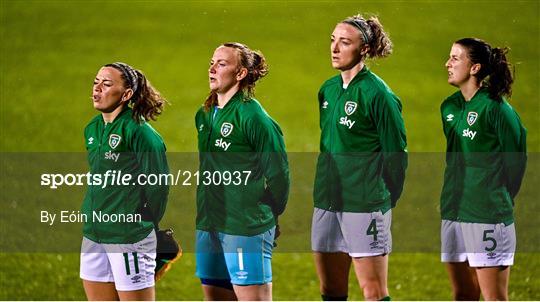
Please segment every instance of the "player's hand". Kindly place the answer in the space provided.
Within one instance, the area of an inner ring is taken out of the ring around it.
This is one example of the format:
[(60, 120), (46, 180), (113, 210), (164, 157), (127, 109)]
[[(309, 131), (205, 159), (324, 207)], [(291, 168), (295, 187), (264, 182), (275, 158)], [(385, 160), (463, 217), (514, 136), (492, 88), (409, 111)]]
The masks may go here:
[(277, 240), (278, 238), (281, 234), (280, 228), (279, 224), (276, 224), (275, 229), (275, 233), (273, 245), (274, 248), (277, 247)]

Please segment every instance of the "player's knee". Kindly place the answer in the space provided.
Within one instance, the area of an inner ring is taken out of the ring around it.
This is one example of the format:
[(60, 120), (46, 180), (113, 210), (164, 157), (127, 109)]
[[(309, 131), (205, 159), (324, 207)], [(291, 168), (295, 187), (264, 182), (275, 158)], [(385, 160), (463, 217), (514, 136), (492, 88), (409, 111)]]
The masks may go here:
[(386, 287), (380, 282), (377, 280), (371, 280), (367, 281), (362, 284), (362, 288), (365, 300), (379, 300), (387, 296), (388, 296), (388, 291)]
[(492, 293), (482, 293), (483, 297), (485, 301), (508, 301), (508, 295), (504, 292), (494, 292)]

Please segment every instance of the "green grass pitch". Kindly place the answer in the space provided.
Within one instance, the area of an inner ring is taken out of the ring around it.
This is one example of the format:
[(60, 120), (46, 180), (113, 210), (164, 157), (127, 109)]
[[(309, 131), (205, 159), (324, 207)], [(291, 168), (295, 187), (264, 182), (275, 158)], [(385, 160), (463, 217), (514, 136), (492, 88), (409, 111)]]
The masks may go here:
[[(188, 160), (196, 150), (194, 115), (208, 92), (207, 71), (209, 60), (215, 47), (224, 42), (239, 41), (264, 52), (271, 71), (258, 85), (256, 95), (268, 112), (282, 127), (291, 160), (292, 187), (288, 210), (281, 221), (283, 234), (273, 259), (274, 300), (319, 300), (318, 282), (309, 248), (309, 227), (312, 203), (313, 162), (319, 145), (318, 111), (315, 97), (322, 82), (337, 72), (330, 66), (329, 43), (332, 27), (344, 17), (361, 12), (377, 14), (394, 43), (394, 53), (388, 59), (367, 62), (371, 69), (385, 80), (402, 101), (411, 162), (403, 197), (394, 212), (393, 231), (395, 252), (390, 255), (389, 287), (392, 298), (399, 300), (451, 300), (450, 285), (438, 253), (438, 201), (442, 178), (441, 157), (445, 147), (438, 108), (443, 99), (455, 91), (446, 81), (445, 63), (453, 40), (468, 36), (483, 38), (493, 45), (511, 47), (509, 58), (514, 64), (516, 76), (511, 103), (519, 113), (528, 133), (529, 165), (523, 188), (516, 202), (516, 223), (518, 230), (518, 252), (511, 272), (510, 300), (540, 300), (540, 268), (538, 219), (540, 128), (540, 55), (540, 5), (538, 1), (204, 1), (30, 1), (0, 0), (0, 176), (0, 300), (79, 300), (86, 299), (78, 275), (79, 256), (74, 247), (67, 252), (35, 252), (18, 239), (34, 234), (34, 243), (58, 243), (53, 230), (39, 225), (37, 216), (28, 217), (28, 222), (16, 219), (41, 208), (64, 206), (79, 209), (84, 189), (50, 190), (36, 187), (39, 178), (24, 179), (24, 173), (39, 173), (39, 168), (65, 164), (70, 153), (84, 156), (83, 127), (96, 114), (91, 105), (91, 82), (101, 65), (116, 61), (124, 61), (142, 70), (171, 104), (153, 126), (161, 133), (171, 154), (172, 169), (193, 169), (193, 161)], [(157, 298), (161, 300), (200, 300), (203, 296), (196, 276), (193, 252), (194, 188), (173, 188), (167, 212), (162, 225), (174, 227), (187, 253), (157, 285)], [(349, 296), (356, 301), (363, 298), (352, 273)], [(28, 162), (20, 158), (53, 158), (43, 162)], [(13, 171), (16, 163), (26, 163), (22, 172)], [(80, 240), (79, 230), (69, 230)]]

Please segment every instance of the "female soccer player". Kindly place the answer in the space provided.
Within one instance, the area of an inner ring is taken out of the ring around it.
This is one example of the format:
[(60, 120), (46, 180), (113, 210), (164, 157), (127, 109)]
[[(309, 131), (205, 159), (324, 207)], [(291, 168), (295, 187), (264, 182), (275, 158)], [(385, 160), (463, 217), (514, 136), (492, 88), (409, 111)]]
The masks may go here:
[(331, 36), (331, 65), (341, 73), (322, 84), (318, 95), (320, 115), (321, 139), (314, 191), (315, 206), (312, 224), (312, 246), (323, 300), (346, 300), (348, 293), (348, 274), (352, 262), (365, 299), (369, 300), (390, 299), (387, 284), (388, 255), (391, 250), (391, 210), (401, 195), (407, 163), (405, 130), (401, 110), (400, 100), (381, 79), (369, 70), (365, 64), (366, 58), (386, 57), (391, 53), (392, 44), (376, 16), (366, 19), (359, 15), (348, 18), (337, 24)]
[[(132, 185), (139, 175), (167, 174), (169, 170), (165, 154), (165, 146), (161, 137), (146, 121), (157, 117), (162, 111), (165, 101), (141, 72), (126, 64), (119, 62), (103, 66), (96, 75), (93, 86), (92, 96), (94, 108), (102, 113), (90, 121), (84, 132), (91, 173), (95, 182), (89, 187), (82, 206), (82, 212), (88, 216), (83, 228), (84, 239), (82, 244), (80, 274), (88, 300), (155, 300), (154, 274), (156, 251), (156, 237), (155, 230), (164, 213), (168, 195), (168, 187), (164, 185), (148, 186), (143, 182)], [(128, 184), (119, 184), (120, 176), (132, 175)], [(101, 182), (97, 181), (95, 176), (101, 177)]]
[(201, 180), (197, 190), (196, 249), (197, 275), (201, 280), (205, 300), (272, 300), (272, 282), (271, 261), (273, 244), (278, 216), (284, 211), (288, 195), (289, 183), (288, 165), (281, 128), (264, 110), (258, 101), (253, 98), (256, 81), (268, 74), (265, 59), (261, 54), (240, 43), (224, 43), (216, 49), (210, 62), (209, 75), (210, 94), (196, 115), (195, 121), (198, 132), (198, 146), (200, 153), (200, 166)]
[(513, 213), (513, 201), (519, 190), (526, 166), (526, 132), (517, 114), (504, 97), (510, 96), (513, 79), (506, 56), (507, 48), (493, 48), (484, 41), (474, 38), (465, 38), (454, 42), (446, 66), (448, 73), (448, 83), (460, 89), (441, 104), (443, 129), (447, 140), (447, 164), (441, 198), (441, 213), (442, 261), (447, 263), (447, 268), (453, 288), (454, 300), (478, 300), (481, 292), (485, 300), (508, 300), (507, 290), (510, 270), (509, 266), (513, 264), (516, 240)]

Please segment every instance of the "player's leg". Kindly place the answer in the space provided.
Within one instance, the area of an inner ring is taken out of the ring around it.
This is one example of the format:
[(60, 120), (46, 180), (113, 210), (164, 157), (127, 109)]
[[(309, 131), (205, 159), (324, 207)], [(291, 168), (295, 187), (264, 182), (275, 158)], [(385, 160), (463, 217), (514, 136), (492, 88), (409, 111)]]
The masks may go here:
[(311, 233), (311, 242), (315, 265), (320, 284), (320, 292), (323, 300), (346, 300), (348, 296), (348, 280), (351, 263), (351, 257), (347, 254), (348, 250), (342, 234), (340, 223), (338, 216), (342, 214), (321, 209), (315, 208), (313, 213)]
[(376, 256), (353, 258), (353, 262), (357, 278), (360, 286), (363, 291), (364, 299), (367, 300), (380, 300), (389, 296), (387, 284), (388, 268), (388, 255), (380, 255)]
[(206, 301), (233, 301), (238, 299), (231, 284), (229, 279), (201, 279), (203, 294)]
[(453, 295), (453, 300), (460, 301), (466, 300), (471, 302), (471, 300), (475, 301), (480, 299), (480, 289), (479, 285), (474, 268), (469, 267), (469, 265), (467, 261), (463, 262), (447, 262), (446, 267), (452, 287)]
[(110, 301), (119, 299), (114, 284), (114, 280), (106, 252), (102, 245), (85, 238), (83, 238), (81, 249), (80, 264), (80, 277), (82, 280), (86, 296), (89, 301), (104, 300)]
[(254, 236), (238, 236), (225, 234), (221, 233), (220, 236), (229, 275), (238, 300), (245, 301), (249, 301), (272, 300), (272, 269), (271, 262), (275, 230), (275, 227), (269, 230)]
[(234, 285), (234, 290), (239, 301), (272, 301), (272, 282), (263, 284), (257, 285), (250, 285), (244, 286), (238, 285)]
[(348, 293), (348, 279), (351, 262), (351, 257), (346, 253), (339, 252), (331, 253), (314, 252), (313, 254), (316, 268), (320, 283), (320, 290), (323, 300), (346, 300)]
[(209, 232), (197, 230), (196, 237), (196, 276), (200, 278), (203, 293), (205, 301), (227, 301), (238, 300), (234, 292), (227, 269), (223, 251), (216, 232)]
[(341, 220), (342, 229), (345, 240), (350, 250), (349, 254), (352, 258), (357, 279), (364, 296), (365, 300), (373, 300), (390, 299), (387, 283), (388, 273), (388, 255), (391, 251), (392, 244), (391, 231), (390, 232), (392, 212), (390, 210), (383, 214), (381, 210), (370, 213), (343, 213)]
[(120, 299), (115, 288), (115, 284), (112, 282), (100, 282), (85, 280), (83, 278), (83, 285), (86, 296), (88, 301), (116, 301)]
[(118, 291), (118, 295), (121, 301), (155, 301), (155, 288), (153, 287), (148, 287), (150, 288), (146, 288), (138, 290)]
[(462, 229), (459, 222), (447, 220), (442, 220), (441, 225), (441, 261), (445, 264), (452, 288), (453, 300), (479, 300), (480, 296), (480, 290), (474, 269), (469, 266)]
[(508, 287), (510, 271), (510, 266), (501, 266), (499, 267), (485, 267), (476, 269), (476, 273), (478, 278), (478, 282), (482, 293), (482, 295), (485, 301), (498, 301), (502, 300), (507, 301), (508, 299)]

